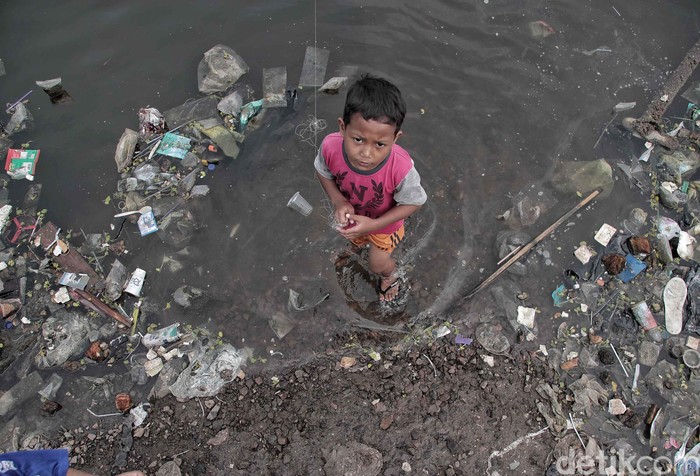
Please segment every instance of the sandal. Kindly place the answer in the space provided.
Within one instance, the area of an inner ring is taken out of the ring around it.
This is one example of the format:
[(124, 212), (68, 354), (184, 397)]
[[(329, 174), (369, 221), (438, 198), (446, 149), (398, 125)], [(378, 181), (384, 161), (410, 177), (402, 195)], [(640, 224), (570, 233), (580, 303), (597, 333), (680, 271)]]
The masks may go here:
[(391, 302), (398, 298), (398, 293), (394, 299), (388, 300), (386, 299), (386, 295), (389, 291), (395, 287), (399, 286), (401, 284), (402, 278), (396, 276), (396, 280), (390, 284), (386, 289), (382, 289), (381, 285), (383, 277), (380, 277), (379, 282), (376, 288), (378, 293), (382, 296), (385, 297), (384, 302)]

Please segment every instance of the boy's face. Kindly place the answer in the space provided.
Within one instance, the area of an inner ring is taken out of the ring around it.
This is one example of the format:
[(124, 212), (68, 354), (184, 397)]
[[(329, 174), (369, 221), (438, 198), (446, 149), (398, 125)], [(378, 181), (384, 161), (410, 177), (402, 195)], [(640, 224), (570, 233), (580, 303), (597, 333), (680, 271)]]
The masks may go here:
[(355, 168), (365, 171), (373, 170), (386, 158), (397, 139), (401, 136), (402, 132), (397, 133), (395, 124), (384, 124), (375, 120), (365, 120), (360, 113), (355, 113), (350, 118), (349, 124), (345, 124), (342, 118), (338, 119), (339, 128), (344, 140), (344, 148), (350, 162)]

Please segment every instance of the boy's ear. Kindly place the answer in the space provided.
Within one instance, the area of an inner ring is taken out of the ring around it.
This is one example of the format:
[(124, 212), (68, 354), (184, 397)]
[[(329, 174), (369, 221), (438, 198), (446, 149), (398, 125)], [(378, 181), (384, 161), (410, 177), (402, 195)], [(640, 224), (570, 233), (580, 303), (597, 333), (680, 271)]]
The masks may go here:
[(395, 142), (403, 135), (403, 133), (400, 129), (395, 135), (394, 143)]
[(345, 125), (343, 120), (340, 116), (337, 120), (339, 128), (339, 132), (344, 133), (345, 127)]

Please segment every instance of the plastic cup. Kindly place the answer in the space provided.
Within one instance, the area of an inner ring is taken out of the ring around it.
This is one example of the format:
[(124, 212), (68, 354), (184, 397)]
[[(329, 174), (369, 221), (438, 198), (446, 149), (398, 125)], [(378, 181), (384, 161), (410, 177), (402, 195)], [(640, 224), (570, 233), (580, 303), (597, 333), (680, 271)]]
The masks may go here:
[(141, 291), (146, 274), (145, 270), (139, 269), (141, 268), (136, 268), (129, 281), (124, 291), (126, 293), (136, 297), (140, 296)]
[(695, 369), (700, 367), (700, 353), (692, 349), (687, 349), (683, 354), (683, 362), (688, 368)]
[(287, 206), (305, 216), (309, 216), (313, 209), (313, 207), (301, 196), (300, 192), (296, 192), (291, 198), (288, 203)]

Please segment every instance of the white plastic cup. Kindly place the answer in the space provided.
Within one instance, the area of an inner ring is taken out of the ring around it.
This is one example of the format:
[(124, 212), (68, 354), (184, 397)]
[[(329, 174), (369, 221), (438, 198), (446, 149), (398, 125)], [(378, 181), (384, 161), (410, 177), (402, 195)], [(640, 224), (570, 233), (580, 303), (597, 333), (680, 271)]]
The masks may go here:
[(288, 203), (287, 206), (305, 216), (309, 216), (313, 209), (313, 207), (301, 196), (300, 192), (296, 192), (291, 198)]
[(700, 353), (693, 349), (688, 349), (684, 352), (682, 357), (683, 361), (687, 367), (693, 369), (697, 369), (700, 365)]
[(140, 297), (141, 290), (145, 279), (146, 273), (144, 269), (136, 268), (131, 277), (124, 291), (126, 293), (136, 297)]

